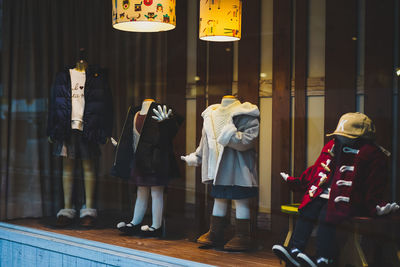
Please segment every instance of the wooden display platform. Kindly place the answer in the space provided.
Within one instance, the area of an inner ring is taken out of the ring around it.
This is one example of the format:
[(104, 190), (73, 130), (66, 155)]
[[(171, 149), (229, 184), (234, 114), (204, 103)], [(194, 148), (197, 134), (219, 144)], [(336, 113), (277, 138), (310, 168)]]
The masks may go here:
[[(75, 245), (79, 245), (79, 239), (84, 240), (83, 246), (89, 245), (85, 249), (93, 252), (90, 242), (105, 245), (100, 249), (106, 254), (108, 245), (112, 248), (111, 254), (122, 253), (121, 257), (137, 257), (138, 262), (143, 264), (135, 264), (135, 266), (143, 266), (158, 265), (165, 260), (164, 265), (171, 266), (195, 266), (199, 263), (211, 265), (222, 266), (280, 266), (278, 260), (271, 251), (271, 245), (266, 242), (258, 242), (258, 247), (255, 251), (243, 253), (219, 251), (212, 249), (201, 249), (198, 244), (192, 241), (188, 238), (181, 237), (175, 238), (167, 235), (166, 239), (146, 239), (137, 237), (125, 236), (116, 229), (103, 227), (99, 226), (94, 229), (85, 229), (78, 226), (67, 229), (59, 229), (52, 227), (47, 224), (48, 220), (38, 219), (23, 219), (19, 220), (13, 220), (6, 223), (0, 223), (0, 230), (4, 231), (6, 226), (11, 227), (17, 227), (17, 231), (38, 231), (46, 237), (44, 241), (49, 242), (52, 235), (60, 239), (69, 238), (74, 239)], [(86, 252), (82, 255), (91, 255), (91, 253)], [(115, 265), (113, 264), (99, 265), (102, 266)], [(77, 257), (83, 260), (89, 260), (81, 257)], [(9, 227), (9, 231), (13, 231), (13, 229)], [(0, 242), (4, 237), (0, 236)]]

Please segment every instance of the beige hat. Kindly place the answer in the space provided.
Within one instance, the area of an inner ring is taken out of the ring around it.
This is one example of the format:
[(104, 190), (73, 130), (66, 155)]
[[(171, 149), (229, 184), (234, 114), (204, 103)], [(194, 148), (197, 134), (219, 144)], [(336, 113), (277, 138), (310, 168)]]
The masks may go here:
[(375, 139), (375, 126), (370, 118), (364, 114), (359, 112), (354, 113), (347, 113), (343, 115), (340, 119), (336, 129), (333, 133), (327, 134), (327, 136), (338, 135), (344, 136), (350, 138), (356, 138), (361, 137), (369, 139)]

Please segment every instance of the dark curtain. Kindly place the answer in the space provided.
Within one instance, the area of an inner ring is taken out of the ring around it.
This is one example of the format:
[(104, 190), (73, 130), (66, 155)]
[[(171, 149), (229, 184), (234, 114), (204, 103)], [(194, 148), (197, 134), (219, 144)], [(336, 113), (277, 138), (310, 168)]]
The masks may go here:
[[(165, 98), (166, 78), (166, 33), (133, 33), (114, 30), (111, 23), (111, 0), (2, 0), (1, 57), (0, 124), (1, 135), (0, 140), (1, 157), (0, 168), (1, 175), (0, 192), (0, 219), (49, 216), (55, 214), (62, 205), (63, 198), (61, 177), (62, 173), (62, 161), (52, 156), (52, 147), (47, 141), (46, 131), (48, 95), (56, 73), (68, 65), (75, 65), (80, 47), (86, 48), (88, 64), (97, 64), (108, 69), (114, 104), (114, 137), (119, 137), (128, 106), (132, 104), (140, 104), (143, 98), (151, 97), (161, 101)], [(124, 210), (130, 208), (131, 202), (126, 183), (108, 175), (113, 161), (113, 148), (111, 144), (107, 144), (102, 147), (102, 156), (99, 164), (97, 200), (99, 210)]]

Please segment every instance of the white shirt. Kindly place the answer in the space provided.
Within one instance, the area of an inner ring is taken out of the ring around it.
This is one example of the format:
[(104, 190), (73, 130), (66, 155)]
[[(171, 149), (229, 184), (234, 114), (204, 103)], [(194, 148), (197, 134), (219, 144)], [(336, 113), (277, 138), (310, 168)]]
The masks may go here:
[(71, 129), (77, 129), (83, 132), (83, 117), (85, 105), (84, 90), (85, 83), (86, 79), (86, 73), (78, 71), (74, 69), (70, 69), (71, 83), (71, 102), (72, 106), (71, 117)]

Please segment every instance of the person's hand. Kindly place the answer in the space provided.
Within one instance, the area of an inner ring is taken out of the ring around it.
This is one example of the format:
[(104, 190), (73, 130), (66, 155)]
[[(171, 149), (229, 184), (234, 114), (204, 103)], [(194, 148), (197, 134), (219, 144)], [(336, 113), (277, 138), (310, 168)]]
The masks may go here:
[(117, 146), (118, 142), (112, 137), (110, 137), (111, 142), (113, 146)]
[(289, 176), (287, 173), (281, 172), (280, 173), (281, 177), (286, 181), (287, 181), (287, 179)]
[(182, 156), (180, 157), (181, 159), (182, 160), (186, 162), (187, 162), (187, 157), (189, 156)]
[(379, 216), (388, 214), (395, 211), (399, 209), (400, 207), (396, 202), (392, 202), (394, 203), (388, 203), (384, 206), (382, 207), (378, 205), (376, 207), (378, 217)]
[(153, 108), (153, 110), (154, 114), (156, 115), (151, 117), (159, 122), (163, 121), (170, 118), (171, 114), (172, 114), (172, 110), (170, 108), (167, 113), (167, 107), (164, 105), (162, 108), (161, 105), (158, 105), (157, 109)]

